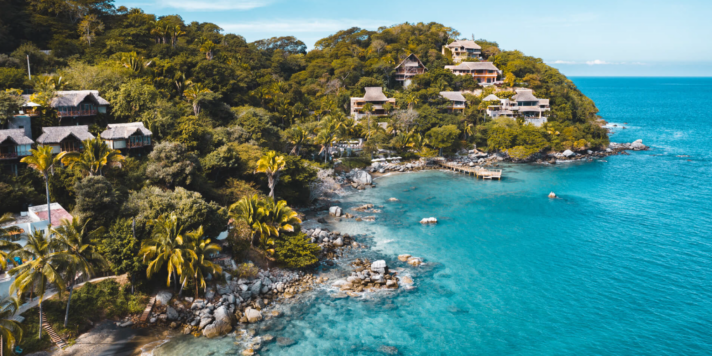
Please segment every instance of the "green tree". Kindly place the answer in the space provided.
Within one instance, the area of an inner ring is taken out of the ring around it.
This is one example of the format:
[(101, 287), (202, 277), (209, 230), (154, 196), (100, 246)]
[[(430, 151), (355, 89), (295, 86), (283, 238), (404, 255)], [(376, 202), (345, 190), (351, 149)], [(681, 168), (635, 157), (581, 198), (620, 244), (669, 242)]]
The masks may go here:
[(83, 141), (84, 150), (80, 152), (76, 151), (72, 152), (62, 152), (56, 157), (71, 169), (76, 168), (87, 173), (91, 176), (98, 175), (103, 175), (103, 168), (108, 165), (123, 162), (125, 158), (118, 149), (112, 149), (99, 137)]
[(222, 249), (219, 245), (212, 243), (210, 239), (204, 237), (202, 226), (197, 229), (186, 234), (187, 239), (194, 256), (187, 265), (188, 269), (195, 283), (195, 297), (197, 300), (199, 288), (208, 288), (205, 279), (207, 273), (218, 274), (222, 274), (222, 268), (208, 259), (212, 255), (219, 253)]
[(434, 148), (439, 148), (441, 157), (443, 149), (453, 146), (457, 141), (460, 131), (455, 125), (444, 125), (446, 126), (438, 127), (434, 128), (427, 132), (426, 136), (429, 142)]
[(134, 79), (120, 85), (118, 90), (113, 90), (107, 93), (107, 99), (111, 104), (111, 111), (114, 116), (122, 120), (137, 121), (145, 113), (153, 109), (160, 95), (154, 86), (146, 83), (140, 79)]
[(153, 150), (149, 155), (149, 161), (146, 172), (148, 177), (162, 183), (167, 187), (185, 186), (192, 183), (199, 171), (200, 167), (200, 163), (196, 155), (187, 151), (187, 147), (184, 144), (165, 141), (160, 144), (156, 145)]
[(146, 272), (149, 279), (156, 273), (162, 269), (165, 263), (168, 274), (167, 286), (170, 286), (172, 276), (175, 281), (182, 273), (187, 259), (196, 257), (192, 251), (184, 243), (184, 232), (185, 226), (180, 219), (174, 214), (162, 215), (149, 223), (153, 228), (151, 238), (143, 242), (139, 254), (148, 265)]
[(80, 276), (86, 280), (91, 279), (95, 274), (94, 266), (105, 266), (107, 261), (98, 253), (93, 241), (97, 239), (99, 235), (103, 234), (105, 230), (104, 227), (90, 231), (88, 227), (89, 220), (84, 220), (82, 224), (78, 218), (75, 218), (71, 221), (63, 219), (60, 226), (52, 231), (54, 235), (50, 243), (50, 248), (54, 251), (60, 251), (67, 256), (64, 267), (68, 280), (67, 288), (69, 293), (65, 315), (64, 326), (66, 329), (69, 316), (69, 311), (73, 289)]
[(27, 235), (27, 244), (20, 249), (13, 251), (9, 257), (19, 257), (27, 262), (10, 270), (8, 273), (16, 278), (10, 286), (10, 294), (21, 294), (29, 291), (32, 293), (36, 292), (39, 299), (39, 324), (38, 339), (41, 339), (42, 333), (42, 303), (46, 289), (48, 284), (56, 286), (59, 295), (62, 296), (65, 286), (65, 282), (57, 266), (67, 262), (68, 256), (62, 252), (53, 252), (50, 247), (50, 242), (49, 237), (41, 234), (39, 230)]
[(0, 265), (2, 269), (6, 269), (7, 267), (8, 250), (12, 251), (21, 247), (17, 244), (10, 241), (15, 234), (19, 233), (19, 228), (15, 227), (1, 227), (12, 222), (15, 220), (11, 213), (6, 213), (0, 216)]
[(78, 32), (82, 41), (86, 42), (90, 48), (93, 41), (96, 37), (97, 33), (104, 31), (104, 26), (103, 22), (99, 20), (98, 16), (95, 14), (89, 14), (83, 17), (85, 18), (79, 23)]
[(0, 126), (5, 125), (11, 117), (18, 113), (24, 103), (24, 99), (19, 95), (22, 93), (15, 90), (0, 90)]
[(75, 183), (74, 188), (76, 203), (72, 212), (74, 217), (86, 221), (91, 221), (91, 227), (96, 228), (103, 226), (108, 226), (113, 220), (117, 213), (116, 208), (120, 205), (112, 184), (104, 176), (88, 176)]
[(40, 173), (45, 182), (47, 202), (47, 208), (49, 225), (51, 226), (51, 214), (49, 186), (49, 179), (53, 172), (53, 167), (59, 160), (55, 157), (53, 157), (51, 146), (44, 146), (40, 145), (35, 149), (31, 149), (31, 155), (21, 159), (21, 163), (26, 163), (31, 168)]
[(182, 93), (190, 102), (192, 106), (194, 114), (197, 118), (200, 111), (200, 105), (201, 101), (205, 100), (208, 93), (213, 93), (207, 88), (199, 83), (191, 83), (189, 87)]
[(268, 179), (268, 185), (270, 190), (269, 197), (274, 198), (274, 190), (279, 180), (280, 172), (285, 166), (285, 161), (284, 156), (278, 155), (276, 151), (270, 151), (257, 161), (257, 166), (255, 172), (264, 173)]
[(14, 346), (22, 340), (23, 331), (19, 322), (14, 319), (15, 314), (20, 306), (20, 301), (18, 298), (6, 297), (0, 300), (0, 354), (14, 354)]
[(294, 125), (287, 129), (286, 134), (287, 138), (292, 145), (293, 143), (293, 147), (289, 154), (294, 155), (299, 156), (301, 148), (305, 143), (309, 142), (309, 132), (304, 128), (298, 125)]
[(321, 250), (317, 244), (311, 244), (305, 234), (300, 233), (295, 235), (290, 235), (276, 242), (275, 253), (276, 258), (288, 267), (295, 268), (301, 268), (311, 266), (317, 263), (319, 254)]

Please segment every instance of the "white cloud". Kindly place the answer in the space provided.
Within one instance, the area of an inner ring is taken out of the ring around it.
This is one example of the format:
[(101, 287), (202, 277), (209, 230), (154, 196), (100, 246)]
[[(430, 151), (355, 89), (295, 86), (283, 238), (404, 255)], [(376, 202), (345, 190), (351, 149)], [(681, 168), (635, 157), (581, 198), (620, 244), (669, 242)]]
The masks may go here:
[(557, 60), (550, 63), (555, 64), (577, 64), (577, 62), (573, 61)]
[(266, 6), (271, 4), (274, 0), (212, 0), (208, 1), (190, 0), (157, 0), (156, 5), (163, 7), (175, 8), (193, 11), (205, 11), (228, 10), (248, 10)]
[(597, 60), (587, 61), (586, 60), (586, 64), (591, 65), (605, 65), (614, 64), (602, 60), (596, 59)]
[(363, 20), (305, 19), (287, 20), (273, 19), (275, 20), (232, 23), (224, 23), (218, 24), (224, 29), (229, 32), (237, 32), (235, 33), (257, 31), (269, 33), (281, 32), (288, 33), (333, 32), (347, 29), (351, 27), (358, 27), (362, 28), (375, 29), (387, 22), (382, 21), (368, 20)]

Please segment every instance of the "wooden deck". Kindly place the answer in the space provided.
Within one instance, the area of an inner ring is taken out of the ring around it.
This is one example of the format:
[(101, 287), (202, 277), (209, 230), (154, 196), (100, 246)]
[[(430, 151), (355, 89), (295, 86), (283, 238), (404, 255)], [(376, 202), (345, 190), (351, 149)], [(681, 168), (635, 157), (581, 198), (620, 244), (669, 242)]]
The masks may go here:
[(151, 313), (151, 312), (156, 300), (156, 296), (153, 296), (149, 301), (139, 320), (139, 323), (145, 323), (148, 319)]
[(502, 169), (495, 170), (491, 170), (483, 168), (478, 168), (466, 166), (461, 166), (450, 163), (439, 161), (435, 163), (444, 168), (451, 170), (469, 175), (473, 175), (477, 178), (490, 179), (496, 179), (501, 180), (502, 174)]
[(60, 349), (64, 349), (67, 345), (65, 341), (56, 333), (48, 322), (45, 314), (43, 311), (42, 316), (42, 327), (50, 337), (53, 343), (55, 343)]

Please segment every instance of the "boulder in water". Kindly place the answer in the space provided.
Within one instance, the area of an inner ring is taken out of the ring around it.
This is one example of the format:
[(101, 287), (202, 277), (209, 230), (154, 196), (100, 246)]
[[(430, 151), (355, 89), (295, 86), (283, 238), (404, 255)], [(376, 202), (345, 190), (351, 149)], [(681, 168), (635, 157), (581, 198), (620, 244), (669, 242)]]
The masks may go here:
[(329, 215), (333, 216), (338, 217), (342, 215), (342, 208), (341, 208), (337, 206), (333, 206), (329, 208)]
[(436, 218), (434, 217), (430, 217), (428, 218), (424, 218), (419, 222), (422, 224), (435, 224), (438, 222)]
[(352, 181), (358, 184), (362, 184), (364, 185), (371, 184), (372, 182), (372, 177), (368, 172), (361, 170), (355, 170), (351, 172), (353, 173)]
[(548, 197), (554, 199), (552, 198), (557, 198), (557, 196), (554, 192), (550, 192), (548, 195)]
[(399, 261), (405, 262), (412, 256), (409, 254), (402, 254), (398, 256)]
[(574, 155), (576, 154), (572, 151), (567, 149), (563, 152), (563, 156), (568, 157), (576, 156)]

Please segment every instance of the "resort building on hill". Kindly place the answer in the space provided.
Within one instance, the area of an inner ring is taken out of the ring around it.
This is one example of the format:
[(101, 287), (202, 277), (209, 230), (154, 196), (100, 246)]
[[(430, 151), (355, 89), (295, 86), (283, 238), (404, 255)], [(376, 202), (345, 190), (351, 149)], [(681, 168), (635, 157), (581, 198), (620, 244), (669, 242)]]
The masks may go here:
[(368, 103), (373, 104), (373, 110), (370, 114), (376, 116), (382, 116), (387, 115), (384, 105), (388, 103), (395, 107), (396, 102), (396, 98), (387, 98), (383, 92), (382, 87), (366, 87), (364, 97), (350, 97), (350, 107), (351, 114), (354, 118), (358, 119), (362, 118), (368, 114), (361, 109)]
[(3, 170), (7, 168), (17, 176), (18, 171), (18, 164), (20, 159), (31, 154), (30, 150), (34, 141), (28, 137), (23, 129), (10, 129), (6, 130), (0, 130), (0, 170)]
[(451, 71), (456, 75), (471, 75), (476, 81), (482, 85), (491, 85), (495, 84), (500, 73), (500, 70), (494, 66), (493, 62), (463, 62), (458, 65), (446, 65), (445, 68)]
[(42, 127), (43, 134), (36, 140), (36, 144), (52, 146), (53, 148), (53, 153), (59, 153), (63, 151), (71, 152), (84, 150), (82, 141), (89, 139), (93, 139), (94, 137), (88, 130), (88, 125), (79, 125), (77, 126), (69, 126), (47, 127)]
[(396, 75), (396, 81), (402, 84), (406, 87), (410, 84), (410, 79), (419, 74), (423, 74), (427, 69), (421, 61), (413, 54), (411, 54), (403, 60), (395, 69)]
[[(60, 125), (72, 125), (89, 124), (93, 122), (93, 117), (100, 113), (106, 113), (110, 102), (99, 96), (98, 90), (82, 90), (80, 91), (57, 91), (55, 96), (49, 105), (57, 110)], [(25, 103), (19, 113), (9, 120), (8, 125), (10, 129), (25, 129), (27, 135), (31, 137), (31, 118), (38, 115), (40, 105), (31, 101), (31, 95), (21, 95), (25, 99)]]
[[(13, 215), (14, 220), (0, 227), (6, 228), (13, 227), (17, 228), (15, 232), (11, 233), (11, 236), (17, 236), (13, 239), (21, 238), (36, 231), (42, 232), (43, 234), (47, 232), (49, 227), (49, 215), (47, 211), (47, 204), (36, 205), (29, 207), (27, 212), (23, 212)], [(60, 204), (55, 202), (50, 204), (50, 209), (52, 221), (52, 227), (60, 226), (63, 219), (73, 221), (73, 216), (63, 208)]]
[(466, 100), (464, 96), (463, 96), (461, 92), (449, 92), (445, 91), (439, 93), (441, 96), (449, 101), (449, 104), (446, 108), (448, 112), (453, 113), (461, 113), (465, 110), (466, 106)]
[(120, 149), (118, 150), (143, 148), (151, 146), (152, 142), (151, 143), (152, 132), (146, 128), (142, 122), (134, 122), (133, 123), (113, 124), (109, 124), (107, 129), (100, 134), (101, 138), (105, 140), (108, 146), (113, 149)]
[(493, 105), (489, 105), (486, 111), (487, 115), (494, 118), (503, 116), (510, 117), (520, 117), (524, 118), (525, 122), (532, 124), (536, 126), (540, 126), (547, 122), (547, 118), (543, 115), (550, 110), (549, 103), (549, 99), (540, 99), (535, 97), (531, 89), (518, 88), (520, 89), (515, 89), (516, 93), (511, 99), (501, 99), (492, 94), (484, 98), (483, 101), (497, 101), (500, 103)]
[(452, 54), (452, 59), (454, 63), (459, 63), (466, 59), (481, 59), (481, 48), (475, 41), (469, 40), (458, 40), (453, 42), (442, 47), (442, 54), (445, 55), (448, 49)]

